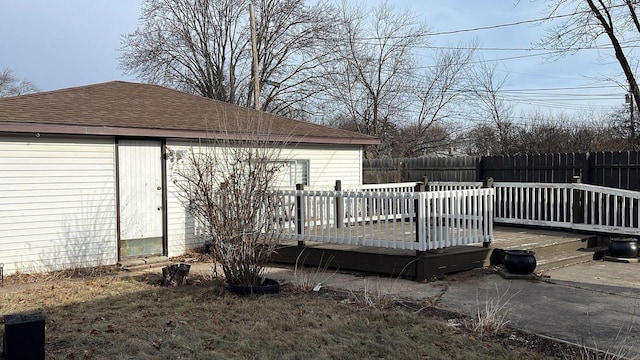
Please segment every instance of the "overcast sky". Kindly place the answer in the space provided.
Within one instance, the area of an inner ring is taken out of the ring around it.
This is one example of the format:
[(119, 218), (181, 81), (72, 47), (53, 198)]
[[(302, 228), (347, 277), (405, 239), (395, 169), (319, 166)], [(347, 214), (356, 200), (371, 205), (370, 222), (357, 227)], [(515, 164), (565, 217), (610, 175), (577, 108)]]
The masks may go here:
[[(488, 30), (467, 31), (438, 35), (438, 33), (511, 23), (545, 17), (544, 2), (523, 0), (515, 8), (513, 0), (476, 1), (472, 0), (392, 0), (388, 2), (400, 9), (410, 8), (415, 16), (429, 25), (435, 34), (432, 38), (432, 46), (450, 46), (477, 40), (482, 48), (481, 53), (485, 60), (501, 60), (500, 70), (509, 74), (507, 94), (518, 106), (519, 111), (556, 111), (563, 109), (570, 113), (589, 110), (609, 111), (623, 105), (625, 90), (609, 79), (623, 80), (619, 65), (611, 58), (612, 50), (586, 50), (553, 62), (539, 55), (545, 51), (503, 50), (532, 48), (550, 24), (506, 26)], [(0, 24), (0, 69), (11, 68), (18, 77), (29, 79), (44, 91), (116, 80), (137, 81), (123, 74), (118, 65), (121, 36), (136, 30), (141, 0), (73, 0), (53, 1), (31, 0), (0, 0), (0, 11), (3, 15)]]

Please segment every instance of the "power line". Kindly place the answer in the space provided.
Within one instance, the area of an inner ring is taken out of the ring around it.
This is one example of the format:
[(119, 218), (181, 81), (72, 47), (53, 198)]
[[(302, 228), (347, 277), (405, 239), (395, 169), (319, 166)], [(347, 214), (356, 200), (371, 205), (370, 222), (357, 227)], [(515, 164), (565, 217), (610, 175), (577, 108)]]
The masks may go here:
[[(465, 50), (488, 51), (556, 51), (559, 49), (544, 47), (529, 47), (525, 48), (509, 47), (485, 47), (463, 46), (434, 46), (430, 45), (421, 47), (425, 49), (446, 50)], [(611, 45), (596, 45), (592, 46), (578, 47), (563, 48), (563, 51), (599, 50), (609, 50), (615, 48)], [(640, 45), (628, 45), (634, 43), (638, 43), (640, 40), (626, 40), (619, 43), (625, 48), (640, 48)], [(421, 48), (418, 46), (414, 46), (412, 47)]]
[(527, 24), (533, 23), (542, 22), (555, 19), (568, 17), (578, 15), (582, 13), (586, 13), (586, 11), (581, 12), (577, 12), (566, 14), (557, 15), (553, 15), (542, 18), (523, 20), (515, 22), (500, 24), (484, 26), (477, 27), (464, 29), (436, 32), (432, 33), (427, 33), (428, 36), (434, 36), (456, 34), (460, 33), (487, 30), (491, 30), (500, 28), (509, 27)]
[[(545, 17), (532, 19), (523, 20), (507, 23), (474, 27), (472, 28), (461, 29), (433, 32), (428, 32), (421, 34), (414, 35), (413, 37), (418, 38), (433, 36), (448, 35), (469, 32), (498, 29), (500, 28), (516, 26), (527, 24), (536, 23), (579, 15), (591, 13), (591, 10), (583, 10), (570, 13), (555, 15), (550, 15)], [(380, 37), (364, 37), (359, 40), (380, 40)], [(628, 5), (613, 5), (608, 8), (610, 9), (626, 7)], [(385, 39), (404, 38), (408, 36), (393, 36), (385, 37)]]
[(599, 86), (584, 86), (566, 87), (544, 88), (534, 88), (514, 89), (506, 90), (504, 91), (516, 92), (525, 91), (523, 92), (530, 91), (548, 91), (571, 90), (593, 89), (612, 88), (621, 88), (617, 85), (603, 85)]

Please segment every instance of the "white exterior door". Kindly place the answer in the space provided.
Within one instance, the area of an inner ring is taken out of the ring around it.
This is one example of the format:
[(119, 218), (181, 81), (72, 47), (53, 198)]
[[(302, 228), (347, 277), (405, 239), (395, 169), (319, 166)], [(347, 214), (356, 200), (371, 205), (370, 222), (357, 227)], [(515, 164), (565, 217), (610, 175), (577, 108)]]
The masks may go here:
[(144, 140), (119, 140), (118, 147), (119, 211), (120, 237), (120, 258), (143, 256), (163, 255), (163, 229), (162, 146), (161, 142)]

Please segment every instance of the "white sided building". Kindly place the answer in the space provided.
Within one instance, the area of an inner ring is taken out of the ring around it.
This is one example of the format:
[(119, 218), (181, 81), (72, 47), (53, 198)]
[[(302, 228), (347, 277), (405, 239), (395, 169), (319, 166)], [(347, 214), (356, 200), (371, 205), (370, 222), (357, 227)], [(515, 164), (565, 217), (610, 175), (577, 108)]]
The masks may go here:
[(174, 193), (171, 168), (179, 156), (195, 147), (208, 146), (210, 140), (245, 140), (252, 136), (281, 147), (286, 174), (280, 177), (283, 187), (303, 183), (312, 188), (332, 188), (336, 180), (341, 180), (344, 188), (356, 188), (362, 185), (362, 147), (379, 143), (377, 139), (364, 135), (265, 113), (153, 85), (115, 81), (106, 83), (0, 99), (0, 260), (6, 274), (114, 264), (123, 259), (154, 256), (176, 256), (197, 245), (196, 226)]

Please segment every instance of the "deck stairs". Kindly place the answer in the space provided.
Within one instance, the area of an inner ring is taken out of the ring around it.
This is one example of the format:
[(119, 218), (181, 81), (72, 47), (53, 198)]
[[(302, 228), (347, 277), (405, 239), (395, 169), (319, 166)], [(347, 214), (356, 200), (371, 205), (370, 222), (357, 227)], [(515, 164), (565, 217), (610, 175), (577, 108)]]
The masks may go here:
[[(510, 250), (529, 250), (535, 252), (537, 264), (536, 273), (542, 272), (553, 269), (586, 262), (593, 260), (594, 256), (601, 248), (602, 239), (593, 235), (567, 232), (562, 232), (538, 229), (534, 230), (520, 227), (508, 227), (500, 226), (495, 233), (495, 239), (490, 246), (495, 249)], [(493, 254), (485, 265), (490, 265), (496, 262), (497, 257)]]

